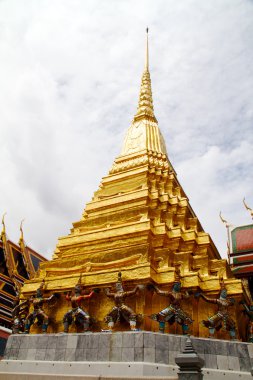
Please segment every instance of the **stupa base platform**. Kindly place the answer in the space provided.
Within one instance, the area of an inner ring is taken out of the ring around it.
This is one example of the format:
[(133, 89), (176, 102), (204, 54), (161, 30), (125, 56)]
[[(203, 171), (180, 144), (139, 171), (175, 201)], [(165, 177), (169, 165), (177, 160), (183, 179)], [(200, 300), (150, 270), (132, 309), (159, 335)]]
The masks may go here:
[[(136, 363), (104, 362), (76, 362), (32, 361), (9, 361), (3, 366), (6, 367), (6, 372), (0, 372), (0, 379), (9, 380), (17, 379), (15, 376), (22, 374), (25, 376), (24, 380), (29, 380), (36, 379), (35, 375), (40, 376), (45, 376), (40, 378), (42, 379), (49, 380), (57, 378), (67, 380), (71, 379), (93, 380), (100, 379), (108, 380), (112, 378), (137, 380), (141, 379), (150, 380), (148, 379), (154, 380), (158, 379), (162, 380), (166, 379), (171, 380), (177, 380), (177, 369), (169, 368), (170, 371), (174, 373), (174, 376), (168, 376), (168, 365), (156, 365), (152, 363)], [(23, 380), (19, 376), (17, 380)]]
[[(175, 357), (184, 350), (187, 336), (146, 332), (85, 333), (81, 334), (55, 334), (11, 335), (8, 340), (3, 360), (0, 363), (0, 379), (14, 380), (18, 374), (26, 375), (25, 380), (30, 380), (32, 375), (44, 376), (37, 379), (57, 379), (57, 375), (68, 380), (75, 376), (90, 377), (104, 379), (112, 377), (121, 378), (169, 378), (176, 379), (179, 368), (175, 363)], [(190, 337), (196, 353), (206, 362), (203, 368), (204, 380), (214, 379), (245, 380), (252, 378), (251, 373), (253, 362), (253, 344), (240, 342)]]

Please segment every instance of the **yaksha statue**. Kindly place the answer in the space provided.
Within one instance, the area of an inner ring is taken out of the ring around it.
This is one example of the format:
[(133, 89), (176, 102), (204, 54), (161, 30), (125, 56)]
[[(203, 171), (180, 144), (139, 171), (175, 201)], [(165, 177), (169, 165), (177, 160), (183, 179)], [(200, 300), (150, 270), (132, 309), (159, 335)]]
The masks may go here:
[(32, 305), (34, 310), (30, 313), (28, 315), (25, 321), (25, 333), (29, 333), (31, 325), (35, 323), (36, 317), (38, 321), (42, 326), (42, 333), (46, 333), (47, 331), (49, 318), (42, 308), (44, 303), (48, 303), (49, 302), (54, 298), (56, 298), (56, 295), (54, 294), (49, 297), (43, 297), (44, 285), (44, 280), (43, 280), (40, 286), (37, 290), (36, 293), (36, 297), (32, 296), (28, 301), (30, 305)]
[(70, 301), (72, 309), (67, 312), (64, 316), (63, 319), (64, 331), (66, 334), (69, 330), (69, 326), (74, 322), (77, 325), (81, 326), (83, 328), (83, 332), (85, 332), (89, 330), (90, 322), (90, 317), (88, 313), (82, 309), (81, 304), (82, 300), (91, 298), (93, 296), (94, 292), (95, 291), (91, 291), (88, 295), (82, 295), (82, 288), (80, 282), (75, 286), (74, 290), (66, 295), (66, 300)]
[(141, 285), (137, 285), (133, 290), (129, 291), (124, 291), (122, 283), (121, 271), (118, 274), (118, 280), (115, 285), (116, 292), (111, 292), (109, 288), (105, 288), (105, 294), (109, 297), (114, 299), (115, 305), (109, 313), (105, 316), (105, 322), (107, 322), (109, 331), (112, 331), (115, 323), (119, 322), (122, 318), (129, 323), (132, 331), (136, 330), (137, 315), (131, 308), (124, 304), (125, 299), (136, 294), (139, 289), (140, 291), (143, 287)]
[(249, 317), (249, 321), (247, 330), (247, 341), (253, 343), (253, 305), (252, 303), (249, 307), (244, 301), (239, 302), (243, 305), (245, 312), (248, 316)]
[(22, 302), (20, 302), (20, 293), (18, 290), (16, 293), (16, 297), (13, 303), (12, 318), (13, 323), (12, 324), (12, 333), (14, 334), (23, 333), (25, 329), (25, 321), (29, 312), (29, 300), (25, 300)]
[(164, 296), (169, 298), (170, 302), (169, 306), (157, 313), (150, 316), (150, 318), (159, 322), (159, 331), (164, 334), (165, 330), (165, 323), (168, 322), (170, 326), (176, 322), (182, 326), (182, 331), (185, 336), (188, 332), (190, 323), (191, 325), (193, 321), (189, 314), (184, 311), (181, 307), (181, 301), (190, 297), (188, 291), (181, 291), (181, 281), (176, 281), (173, 285), (171, 291), (164, 291), (160, 290), (157, 286), (152, 284), (149, 286), (150, 290), (154, 290), (159, 295)]
[(228, 331), (231, 339), (235, 339), (236, 331), (235, 323), (232, 318), (228, 311), (229, 307), (235, 304), (235, 300), (232, 298), (227, 298), (227, 291), (225, 288), (224, 282), (221, 285), (221, 290), (220, 295), (218, 299), (206, 297), (203, 293), (196, 293), (194, 297), (202, 297), (206, 302), (218, 305), (218, 311), (212, 316), (207, 319), (202, 321), (202, 324), (209, 329), (209, 337), (211, 338), (214, 336), (215, 330), (218, 331), (223, 327), (223, 331), (224, 330)]

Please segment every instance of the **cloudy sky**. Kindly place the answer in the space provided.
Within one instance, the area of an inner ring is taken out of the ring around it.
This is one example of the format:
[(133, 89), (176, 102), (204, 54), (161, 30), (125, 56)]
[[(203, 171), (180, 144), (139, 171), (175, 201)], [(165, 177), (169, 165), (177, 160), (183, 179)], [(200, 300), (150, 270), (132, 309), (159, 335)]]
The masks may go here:
[(129, 126), (136, 109), (141, 76), (144, 64), (144, 42), (146, 25), (150, 27), (150, 65), (155, 113), (166, 142), (169, 157), (192, 206), (206, 231), (210, 233), (222, 256), (226, 255), (226, 230), (219, 218), (219, 211), (233, 225), (253, 223), (242, 203), (243, 196), (253, 209), (253, 0), (247, 0), (138, 0), (0, 0), (0, 213), (7, 212), (5, 220), (9, 238), (18, 242), (20, 221), (25, 218), (24, 231), (26, 243), (50, 259), (59, 236), (68, 234), (73, 222), (80, 219), (86, 202), (90, 200), (102, 177), (107, 174), (115, 158), (120, 152), (125, 132)]

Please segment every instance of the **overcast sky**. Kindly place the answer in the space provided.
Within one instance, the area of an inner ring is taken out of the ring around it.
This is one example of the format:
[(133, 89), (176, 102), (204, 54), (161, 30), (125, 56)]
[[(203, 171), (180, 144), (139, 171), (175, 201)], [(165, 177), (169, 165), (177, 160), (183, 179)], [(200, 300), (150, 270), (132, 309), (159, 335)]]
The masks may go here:
[(234, 225), (251, 224), (252, 220), (242, 204), (243, 197), (253, 209), (253, 0), (149, 0), (145, 1), (131, 0), (0, 0), (0, 213), (8, 212), (5, 219), (8, 236), (12, 240), (18, 242), (20, 221), (25, 218), (24, 231), (26, 243), (49, 258), (54, 250), (59, 236), (68, 234), (73, 222), (79, 220), (85, 206), (112, 165), (114, 158), (120, 153), (124, 136), (136, 110), (144, 61), (145, 27), (150, 27), (150, 65), (155, 113), (166, 142), (168, 155), (193, 208), (205, 230), (209, 232), (221, 255), (226, 256), (226, 230), (219, 218), (220, 209), (228, 221)]

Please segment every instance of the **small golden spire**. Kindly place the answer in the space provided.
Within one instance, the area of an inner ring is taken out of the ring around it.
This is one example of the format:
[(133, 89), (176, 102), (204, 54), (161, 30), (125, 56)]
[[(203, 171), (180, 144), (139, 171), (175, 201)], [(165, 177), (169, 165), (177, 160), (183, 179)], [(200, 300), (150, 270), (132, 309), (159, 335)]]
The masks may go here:
[(148, 33), (148, 27), (146, 32), (146, 44), (144, 72), (143, 73), (141, 83), (139, 99), (137, 110), (130, 127), (127, 132), (124, 142), (123, 148), (120, 155), (122, 156), (145, 150), (147, 151), (160, 153), (167, 156), (166, 146), (162, 135), (159, 129), (157, 120), (154, 114), (153, 102), (152, 97), (151, 82), (149, 70), (149, 56)]
[(137, 121), (143, 119), (150, 120), (156, 122), (157, 122), (154, 113), (152, 94), (150, 74), (149, 71), (149, 59), (148, 36), (148, 27), (146, 30), (146, 47), (145, 62), (144, 71), (142, 77), (138, 106), (137, 111), (134, 117), (134, 121)]

